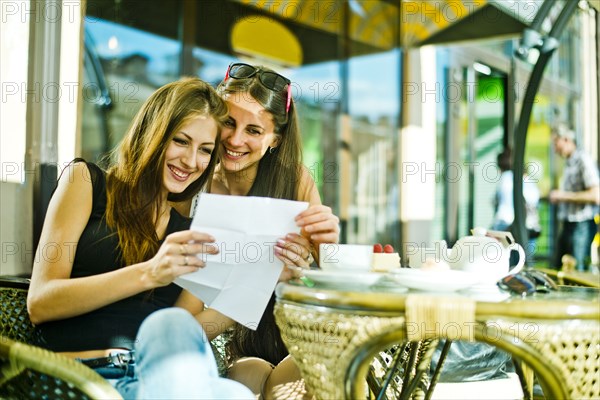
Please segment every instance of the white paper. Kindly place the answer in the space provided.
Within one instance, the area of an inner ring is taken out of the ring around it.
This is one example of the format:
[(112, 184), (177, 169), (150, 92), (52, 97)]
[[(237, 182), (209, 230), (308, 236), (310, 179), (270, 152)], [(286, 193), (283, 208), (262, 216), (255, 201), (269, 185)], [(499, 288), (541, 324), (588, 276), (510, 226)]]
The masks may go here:
[(256, 329), (274, 289), (284, 264), (275, 256), (273, 247), (279, 239), (290, 233), (300, 233), (294, 219), (300, 213), (308, 208), (308, 203), (295, 201), (258, 197), (218, 195), (201, 193), (193, 219), (191, 229), (212, 235), (220, 252), (215, 255), (201, 255), (206, 262), (206, 266), (196, 272), (181, 276), (174, 281), (202, 300), (205, 304), (251, 329)]

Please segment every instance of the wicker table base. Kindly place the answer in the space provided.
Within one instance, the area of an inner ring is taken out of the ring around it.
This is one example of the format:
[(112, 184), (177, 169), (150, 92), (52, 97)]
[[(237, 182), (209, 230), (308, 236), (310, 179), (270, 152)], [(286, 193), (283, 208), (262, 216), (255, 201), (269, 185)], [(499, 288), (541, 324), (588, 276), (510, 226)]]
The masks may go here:
[[(341, 292), (283, 284), (277, 288), (278, 302), (275, 309), (276, 320), (281, 330), (283, 339), (299, 367), (309, 389), (320, 399), (365, 398), (366, 392), (365, 381), (373, 358), (384, 349), (409, 341), (404, 307), (407, 295)], [(548, 398), (600, 398), (600, 307), (597, 301), (531, 301), (518, 299), (507, 303), (477, 303), (476, 318), (471, 327), (474, 340), (490, 344), (510, 353), (533, 370)], [(429, 334), (434, 337), (454, 339), (449, 325)], [(416, 390), (411, 394), (415, 398), (423, 398), (423, 385), (416, 385)], [(422, 365), (427, 365), (428, 352), (422, 350), (420, 354), (424, 359)]]

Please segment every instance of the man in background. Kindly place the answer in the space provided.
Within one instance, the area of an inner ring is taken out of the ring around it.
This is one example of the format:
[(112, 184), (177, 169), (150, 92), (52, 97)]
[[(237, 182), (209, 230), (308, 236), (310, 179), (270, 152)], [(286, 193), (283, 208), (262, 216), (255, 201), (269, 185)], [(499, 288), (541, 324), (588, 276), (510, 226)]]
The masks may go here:
[(594, 221), (594, 216), (600, 203), (600, 193), (598, 168), (589, 156), (577, 148), (574, 131), (564, 124), (558, 124), (552, 131), (552, 139), (555, 152), (565, 160), (560, 189), (551, 191), (549, 195), (550, 202), (558, 205), (558, 218), (562, 225), (559, 235), (555, 267), (561, 266), (561, 259), (564, 254), (571, 254), (577, 261), (576, 269), (585, 272), (586, 264), (589, 260), (592, 241), (596, 231), (596, 225)]

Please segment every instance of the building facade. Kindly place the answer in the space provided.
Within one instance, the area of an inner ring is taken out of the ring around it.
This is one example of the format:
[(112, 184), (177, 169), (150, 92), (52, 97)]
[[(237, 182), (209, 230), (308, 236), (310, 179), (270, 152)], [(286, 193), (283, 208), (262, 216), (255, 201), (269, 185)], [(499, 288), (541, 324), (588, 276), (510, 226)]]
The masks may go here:
[[(515, 56), (523, 29), (533, 21), (542, 1), (424, 0), (311, 1), (195, 0), (148, 1), (128, 0), (48, 1), (2, 2), (2, 208), (2, 274), (29, 274), (46, 206), (59, 171), (77, 155), (93, 162), (102, 158), (118, 143), (141, 104), (157, 88), (184, 75), (195, 75), (215, 85), (224, 77), (228, 64), (237, 60), (270, 66), (292, 79), (294, 101), (298, 107), (304, 147), (304, 162), (317, 183), (324, 203), (331, 206), (341, 219), (344, 243), (390, 243), (404, 252), (408, 246), (430, 245), (440, 239), (451, 244), (475, 226), (490, 227), (494, 212), (494, 191), (500, 177), (495, 155), (514, 143), (514, 132), (536, 55), (533, 50), (525, 60)], [(534, 105), (528, 133), (525, 162), (544, 196), (556, 185), (562, 165), (551, 153), (550, 126), (561, 119), (575, 126), (579, 141), (598, 160), (598, 11), (592, 2), (580, 2), (547, 68)], [(556, 232), (553, 207), (542, 199), (540, 210), (543, 227), (535, 259), (544, 264), (553, 251)], [(564, 3), (558, 0), (541, 27), (542, 33), (550, 31)], [(42, 249), (37, 256), (55, 257), (51, 249)]]

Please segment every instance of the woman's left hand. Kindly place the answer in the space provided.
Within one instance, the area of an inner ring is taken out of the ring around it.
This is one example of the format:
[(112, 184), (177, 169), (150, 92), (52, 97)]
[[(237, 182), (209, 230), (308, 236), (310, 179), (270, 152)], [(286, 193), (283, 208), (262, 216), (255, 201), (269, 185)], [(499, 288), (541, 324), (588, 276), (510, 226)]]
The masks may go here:
[(284, 268), (280, 276), (279, 281), (286, 281), (290, 279), (301, 275), (300, 269), (309, 269), (313, 259), (310, 242), (304, 237), (298, 234), (292, 233), (285, 236), (285, 238), (279, 239), (274, 247), (275, 254), (284, 264)]
[(295, 220), (297, 224), (302, 230), (303, 235), (309, 238), (316, 249), (320, 243), (338, 243), (340, 230), (339, 227), (339, 218), (333, 214), (331, 208), (323, 205), (312, 205), (306, 210), (296, 216)]

